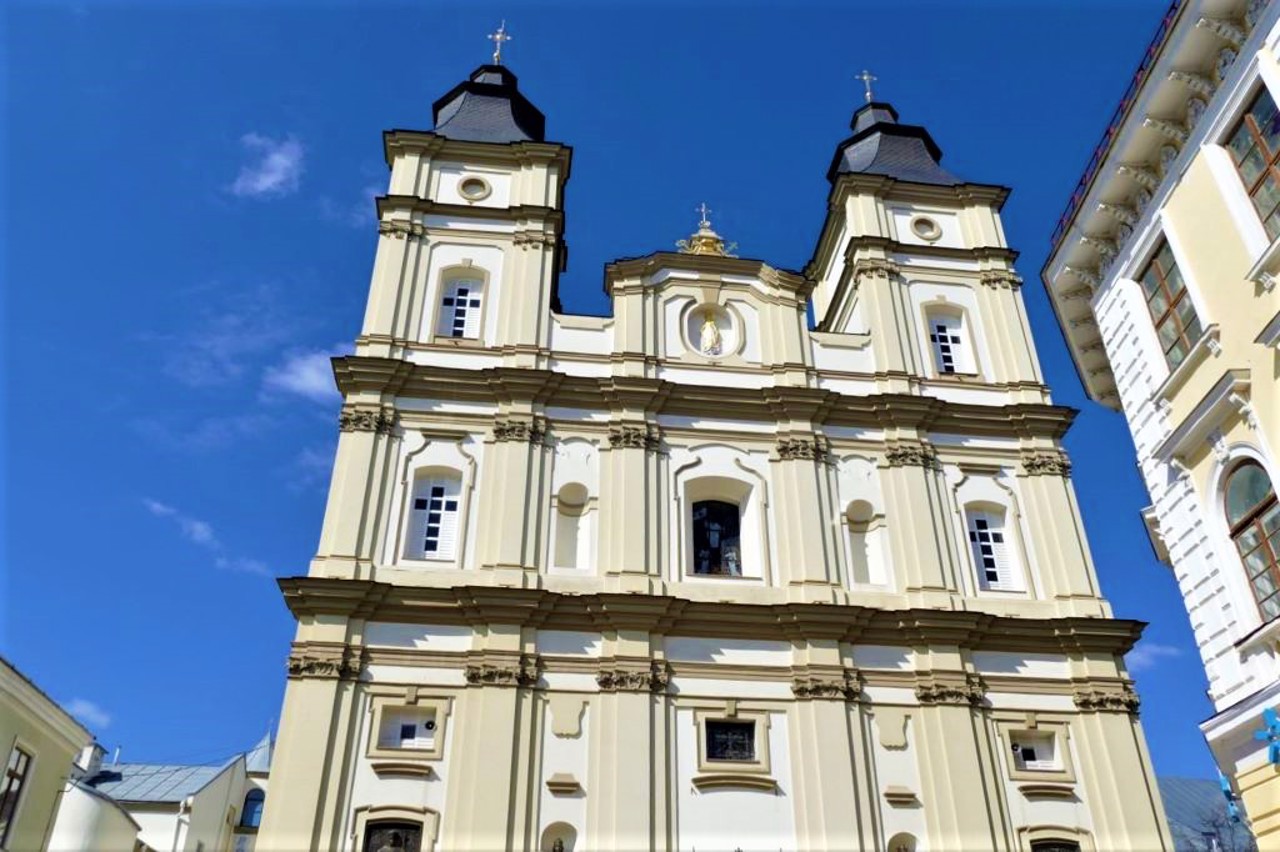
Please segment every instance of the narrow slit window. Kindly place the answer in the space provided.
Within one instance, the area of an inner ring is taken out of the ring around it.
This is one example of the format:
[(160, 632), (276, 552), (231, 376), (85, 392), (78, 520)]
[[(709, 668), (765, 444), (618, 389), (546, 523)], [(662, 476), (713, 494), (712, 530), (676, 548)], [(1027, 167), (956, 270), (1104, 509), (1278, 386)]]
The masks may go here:
[(18, 747), (13, 747), (3, 777), (0, 781), (0, 848), (7, 848), (8, 836), (13, 823), (16, 811), (24, 789), (32, 758), (29, 753)]
[(472, 339), (478, 339), (483, 293), (483, 284), (479, 281), (467, 280), (451, 282), (447, 286), (441, 304), (440, 319), (438, 332), (441, 336)]

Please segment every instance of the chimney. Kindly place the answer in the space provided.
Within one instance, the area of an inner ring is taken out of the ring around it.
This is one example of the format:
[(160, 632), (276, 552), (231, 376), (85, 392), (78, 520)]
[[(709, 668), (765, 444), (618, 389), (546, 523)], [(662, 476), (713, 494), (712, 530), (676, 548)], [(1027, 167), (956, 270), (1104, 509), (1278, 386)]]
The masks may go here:
[(105, 749), (97, 741), (93, 741), (82, 750), (77, 762), (78, 767), (82, 770), (84, 777), (92, 777), (100, 771), (105, 753)]

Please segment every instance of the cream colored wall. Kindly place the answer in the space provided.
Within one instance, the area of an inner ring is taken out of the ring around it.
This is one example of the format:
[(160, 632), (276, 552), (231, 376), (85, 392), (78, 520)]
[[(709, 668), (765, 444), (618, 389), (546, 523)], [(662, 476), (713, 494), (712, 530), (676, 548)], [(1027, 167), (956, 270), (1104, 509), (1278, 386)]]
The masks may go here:
[(133, 849), (139, 837), (139, 826), (121, 806), (104, 796), (91, 793), (80, 787), (69, 783), (65, 786), (48, 846), (49, 852), (120, 852)]
[(32, 757), (5, 847), (10, 850), (43, 850), (53, 826), (64, 788), (75, 759), (92, 738), (91, 734), (77, 723), (58, 706), (6, 663), (0, 659), (0, 749), (6, 766), (15, 746), (20, 747)]

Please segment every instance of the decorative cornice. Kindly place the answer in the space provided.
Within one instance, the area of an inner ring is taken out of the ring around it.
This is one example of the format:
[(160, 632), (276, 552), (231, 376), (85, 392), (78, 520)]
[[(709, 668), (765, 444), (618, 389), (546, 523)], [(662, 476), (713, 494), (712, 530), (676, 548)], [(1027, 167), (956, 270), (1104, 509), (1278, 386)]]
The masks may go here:
[(1158, 175), (1145, 163), (1131, 163), (1118, 166), (1117, 173), (1131, 178), (1142, 187), (1153, 193), (1158, 187), (1160, 180)]
[(1179, 122), (1159, 118), (1145, 117), (1142, 123), (1144, 127), (1154, 130), (1167, 139), (1175, 143), (1180, 147), (1186, 144), (1189, 134), (1187, 128)]
[(1138, 217), (1137, 211), (1127, 205), (1107, 203), (1103, 202), (1098, 205), (1098, 211), (1110, 216), (1117, 221), (1131, 227), (1137, 223)]
[(1196, 27), (1213, 33), (1229, 44), (1238, 52), (1247, 39), (1247, 34), (1237, 21), (1229, 19), (1204, 16), (1197, 20)]
[(624, 691), (660, 693), (666, 691), (670, 678), (669, 667), (663, 661), (651, 660), (648, 669), (628, 667), (603, 668), (596, 674), (596, 680), (601, 691), (610, 692)]
[(661, 443), (660, 430), (655, 426), (647, 424), (643, 426), (617, 425), (609, 427), (608, 436), (610, 447), (614, 449), (643, 449), (649, 451), (656, 451), (660, 449)]
[(475, 686), (531, 687), (537, 684), (542, 666), (541, 660), (537, 655), (521, 654), (517, 660), (492, 662), (484, 661), (468, 664), (463, 672), (467, 684)]
[(1064, 477), (1070, 476), (1071, 470), (1071, 464), (1065, 453), (1058, 452), (1054, 453), (1032, 453), (1022, 456), (1022, 462), (1024, 469), (1028, 475), (1036, 476), (1041, 475), (1052, 475)]
[(1211, 99), (1216, 90), (1216, 84), (1208, 77), (1197, 72), (1190, 72), (1174, 70), (1167, 75), (1170, 81), (1184, 83), (1190, 90)]
[(852, 269), (852, 276), (855, 281), (865, 276), (894, 277), (900, 274), (901, 270), (900, 265), (892, 261), (875, 258), (865, 258), (854, 262)]
[(520, 230), (513, 235), (513, 245), (526, 249), (537, 247), (555, 247), (558, 238), (554, 233), (538, 230)]
[(359, 431), (368, 431), (387, 435), (394, 434), (396, 423), (394, 410), (388, 409), (375, 410), (367, 409), (348, 408), (344, 407), (339, 414), (339, 429), (344, 432)]
[(1085, 269), (1072, 266), (1065, 266), (1064, 271), (1072, 275), (1077, 281), (1095, 291), (1100, 286), (1100, 277), (1096, 270)]
[(890, 467), (917, 466), (929, 469), (935, 469), (939, 466), (936, 451), (932, 446), (924, 443), (910, 444), (903, 444), (890, 445), (885, 452), (885, 458)]
[(826, 462), (831, 461), (829, 449), (829, 442), (822, 436), (814, 436), (810, 438), (779, 438), (775, 445), (775, 449), (780, 459), (785, 461), (794, 460), (814, 460)]
[(839, 673), (832, 672), (828, 673), (802, 672), (792, 679), (792, 691), (796, 698), (801, 700), (824, 699), (835, 699), (849, 701), (858, 701), (862, 694), (862, 686), (855, 670), (845, 670)]
[(493, 435), (495, 441), (502, 442), (526, 442), (532, 444), (542, 444), (546, 437), (546, 426), (544, 418), (536, 417), (529, 419), (520, 419), (512, 417), (503, 417), (494, 422)]
[(1073, 694), (1073, 699), (1077, 708), (1084, 712), (1122, 712), (1138, 715), (1140, 704), (1140, 699), (1130, 686), (1126, 685), (1120, 690), (1093, 688), (1078, 689)]
[(396, 239), (405, 239), (409, 237), (423, 237), (426, 233), (426, 228), (420, 223), (401, 220), (383, 220), (378, 222), (378, 234), (390, 236)]
[(359, 650), (339, 643), (322, 643), (311, 642), (295, 644), (287, 660), (287, 676), (292, 679), (309, 678), (351, 680), (357, 679), (364, 667), (363, 655)]

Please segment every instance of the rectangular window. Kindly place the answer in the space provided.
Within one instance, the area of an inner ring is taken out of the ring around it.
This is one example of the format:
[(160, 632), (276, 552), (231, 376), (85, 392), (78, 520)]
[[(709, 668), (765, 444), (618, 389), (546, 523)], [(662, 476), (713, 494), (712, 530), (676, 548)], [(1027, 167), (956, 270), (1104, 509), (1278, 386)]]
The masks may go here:
[(706, 746), (706, 759), (710, 761), (752, 762), (756, 761), (755, 736), (755, 722), (747, 722), (716, 720), (707, 720), (705, 724)]
[(931, 317), (929, 321), (930, 339), (933, 348), (936, 369), (942, 374), (953, 374), (960, 371), (962, 339), (959, 317)]
[(1270, 93), (1264, 87), (1246, 109), (1245, 114), (1228, 137), (1226, 144), (1241, 178), (1270, 239), (1280, 236), (1280, 114)]
[(1024, 771), (1043, 771), (1056, 772), (1062, 768), (1056, 757), (1056, 747), (1054, 735), (1028, 732), (1018, 732), (1013, 734), (1012, 746), (1015, 768)]
[(441, 478), (421, 481), (415, 489), (412, 505), (412, 532), (408, 554), (410, 558), (449, 559), (454, 555), (458, 527), (460, 482), (456, 479)]
[(15, 745), (10, 755), (3, 779), (0, 783), (0, 847), (6, 847), (10, 829), (14, 821), (16, 812), (30, 767), (31, 755)]
[(1002, 518), (986, 512), (968, 512), (968, 534), (980, 589), (988, 590), (1016, 590), (1015, 577), (1011, 561)]
[(1170, 368), (1175, 368), (1182, 362), (1202, 333), (1202, 327), (1185, 286), (1184, 280), (1167, 241), (1162, 239), (1152, 258), (1140, 276), (1140, 281), (1163, 353)]
[(735, 504), (722, 501), (708, 500), (694, 503), (691, 512), (694, 565), (694, 573), (701, 575), (742, 576), (740, 523), (740, 508)]
[(382, 714), (378, 742), (378, 748), (405, 749), (434, 749), (437, 725), (435, 709), (416, 710), (411, 707), (399, 710), (389, 709)]
[(483, 284), (479, 281), (451, 281), (446, 287), (442, 301), (437, 333), (441, 336), (459, 338), (478, 339), (481, 311)]

